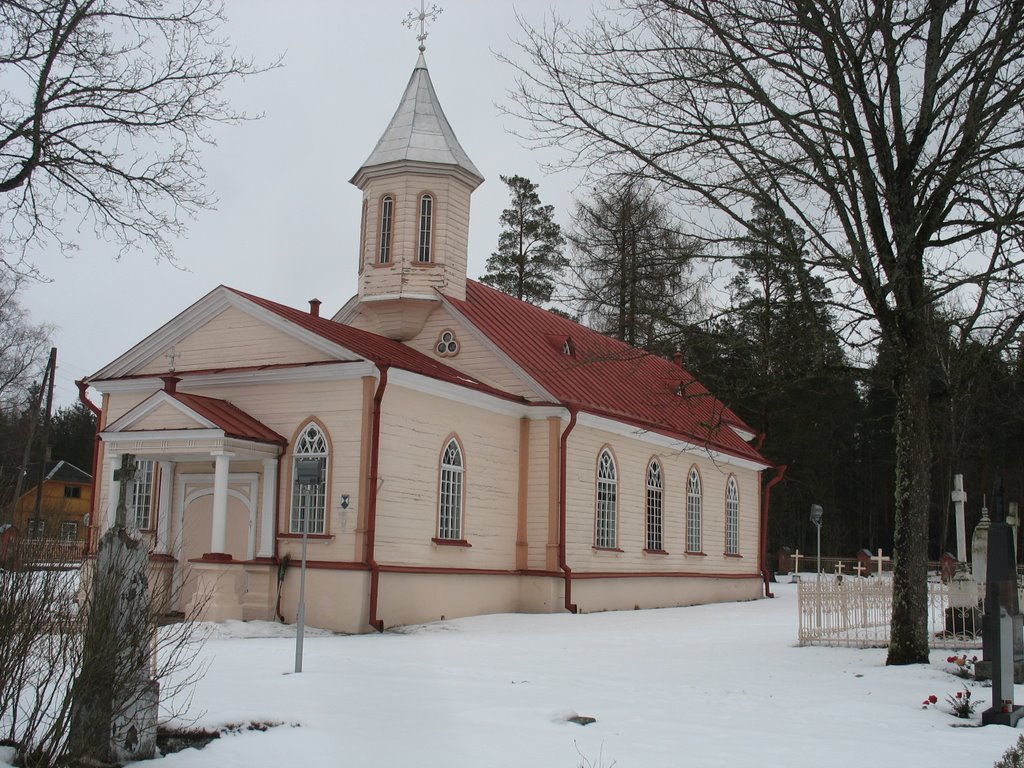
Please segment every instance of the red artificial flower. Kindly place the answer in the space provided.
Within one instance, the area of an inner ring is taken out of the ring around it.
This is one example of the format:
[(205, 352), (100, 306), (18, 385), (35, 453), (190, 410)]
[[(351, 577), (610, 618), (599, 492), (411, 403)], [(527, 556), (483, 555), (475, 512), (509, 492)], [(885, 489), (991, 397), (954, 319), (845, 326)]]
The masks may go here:
[(955, 656), (951, 656), (947, 658), (947, 662), (949, 663), (953, 663), (956, 659), (956, 657)]
[(930, 695), (928, 698), (928, 702), (932, 704), (936, 703), (937, 701), (937, 696), (935, 695)]
[(962, 691), (958, 691), (957, 693), (956, 691), (956, 698), (962, 698), (963, 693)]

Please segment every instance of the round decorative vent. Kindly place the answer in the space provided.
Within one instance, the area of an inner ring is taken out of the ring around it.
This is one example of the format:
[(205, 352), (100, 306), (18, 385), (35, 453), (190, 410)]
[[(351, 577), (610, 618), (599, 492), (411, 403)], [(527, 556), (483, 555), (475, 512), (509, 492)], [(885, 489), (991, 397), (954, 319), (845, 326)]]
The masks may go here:
[(444, 330), (441, 334), (435, 346), (435, 349), (438, 355), (445, 357), (453, 356), (458, 354), (459, 348), (458, 342), (454, 334), (451, 330)]

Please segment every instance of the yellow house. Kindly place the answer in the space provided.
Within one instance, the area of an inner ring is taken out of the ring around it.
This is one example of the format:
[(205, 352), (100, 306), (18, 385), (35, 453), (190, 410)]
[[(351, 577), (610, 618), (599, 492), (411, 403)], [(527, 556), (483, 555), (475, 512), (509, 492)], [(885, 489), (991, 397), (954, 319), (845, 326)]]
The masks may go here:
[(421, 54), (390, 125), (352, 181), (363, 193), (358, 292), (333, 318), (320, 317), (318, 300), (301, 310), (220, 285), (86, 381), (102, 393), (97, 525), (112, 523), (119, 486), (113, 475), (123, 453), (137, 456), (140, 472), (129, 494), (129, 522), (150, 538), (155, 558), (178, 589), (178, 608), (186, 610), (207, 593), (206, 618), (270, 619), (276, 614), (278, 564), (290, 558), (281, 587), (281, 617), (295, 616), (301, 541), (307, 538), (306, 622), (348, 633), (487, 612), (599, 611), (757, 598), (762, 592), (766, 503), (762, 503), (762, 473), (769, 465), (750, 444), (754, 432), (681, 368), (466, 278), (471, 193), (484, 180), (463, 150), (442, 111)]
[(29, 469), (28, 481), (36, 484), (21, 495), (15, 506), (14, 524), (24, 538), (57, 541), (68, 544), (83, 544), (87, 541), (89, 517), (92, 506), (92, 475), (63, 460), (47, 465), (42, 483), (42, 496), (38, 514), (36, 510), (36, 501), (39, 489), (36, 476), (38, 466)]

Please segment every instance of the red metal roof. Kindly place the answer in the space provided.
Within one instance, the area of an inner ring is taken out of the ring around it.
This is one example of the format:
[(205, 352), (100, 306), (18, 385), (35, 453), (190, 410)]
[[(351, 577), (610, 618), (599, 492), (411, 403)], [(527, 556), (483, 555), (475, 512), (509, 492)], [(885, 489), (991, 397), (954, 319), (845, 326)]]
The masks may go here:
[(684, 369), (662, 358), (637, 349), (540, 308), (469, 279), (465, 302), (447, 296), (449, 302), (530, 376), (561, 403), (739, 457), (769, 464), (757, 451), (732, 430), (732, 426), (751, 433), (755, 432)]
[(429, 357), (406, 345), (379, 335), (321, 317), (231, 288), (226, 289), (273, 313), (301, 327), (337, 344), (374, 363), (387, 365), (488, 393), (503, 398), (523, 402), (520, 398), (487, 385), (468, 375)]
[(224, 400), (179, 392), (168, 392), (164, 390), (166, 394), (194, 411), (211, 422), (224, 431), (226, 436), (258, 442), (285, 445), (289, 441), (234, 405)]

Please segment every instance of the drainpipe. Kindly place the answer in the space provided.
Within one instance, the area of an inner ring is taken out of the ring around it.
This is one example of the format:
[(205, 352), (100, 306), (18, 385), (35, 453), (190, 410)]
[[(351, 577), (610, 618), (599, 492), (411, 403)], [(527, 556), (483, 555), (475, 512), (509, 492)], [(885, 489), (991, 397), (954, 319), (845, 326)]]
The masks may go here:
[(378, 363), (377, 367), (380, 372), (379, 382), (374, 395), (371, 422), (370, 466), (368, 479), (366, 548), (365, 559), (371, 573), (368, 623), (379, 632), (384, 632), (384, 623), (377, 615), (379, 580), (379, 567), (374, 557), (378, 476), (380, 432), (381, 403), (388, 380), (389, 365)]
[[(94, 438), (94, 453), (92, 463), (91, 501), (90, 514), (92, 518), (91, 523), (95, 522), (97, 505), (99, 498), (97, 491), (97, 480), (100, 440), (99, 436), (101, 429), (102, 411), (88, 397), (86, 393), (89, 385), (84, 379), (75, 381), (79, 394), (79, 400), (84, 405), (96, 416), (96, 428)], [(87, 550), (91, 553), (93, 546), (93, 536), (91, 531), (87, 531)], [(94, 525), (88, 526), (91, 530)]]
[(569, 406), (570, 420), (560, 439), (559, 468), (559, 497), (558, 501), (559, 515), (559, 544), (558, 548), (559, 560), (559, 566), (564, 575), (564, 600), (565, 610), (575, 614), (578, 610), (578, 606), (571, 602), (572, 572), (567, 563), (566, 552), (566, 520), (567, 516), (566, 507), (567, 447), (568, 437), (576, 425), (577, 411), (574, 407)]
[(775, 597), (770, 588), (770, 575), (767, 568), (767, 528), (771, 489), (782, 480), (787, 470), (787, 465), (780, 465), (775, 467), (775, 475), (766, 485), (762, 499), (759, 559), (759, 566), (764, 584), (765, 596), (771, 598)]

